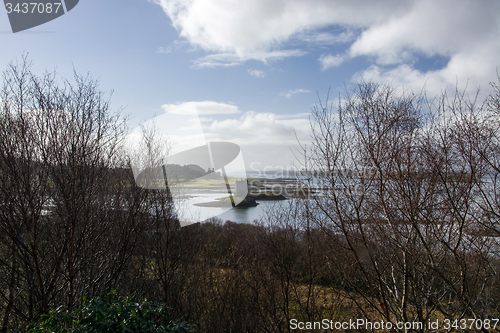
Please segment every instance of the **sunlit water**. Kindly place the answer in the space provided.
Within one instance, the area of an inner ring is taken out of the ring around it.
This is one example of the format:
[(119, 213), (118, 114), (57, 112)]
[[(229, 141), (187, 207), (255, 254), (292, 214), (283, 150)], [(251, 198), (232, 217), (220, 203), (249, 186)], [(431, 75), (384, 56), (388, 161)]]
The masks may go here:
[(277, 206), (282, 206), (285, 201), (256, 201), (260, 204), (256, 207), (240, 208), (233, 208), (221, 214), (217, 217), (224, 221), (229, 220), (234, 222), (247, 223), (253, 222), (254, 220), (258, 220), (264, 217), (267, 211), (276, 207)]
[(190, 215), (196, 217), (196, 220), (203, 221), (213, 217), (218, 218), (224, 221), (230, 220), (229, 221), (241, 223), (250, 223), (254, 221), (263, 218), (269, 209), (273, 209), (276, 205), (281, 206), (285, 201), (257, 201), (258, 205), (255, 207), (230, 208), (214, 207), (204, 207), (192, 206), (195, 204), (213, 201), (215, 201), (220, 198), (227, 196), (227, 193), (216, 192), (210, 193), (208, 190), (203, 193), (186, 193), (191, 197), (184, 201), (184, 205), (189, 206), (189, 211)]

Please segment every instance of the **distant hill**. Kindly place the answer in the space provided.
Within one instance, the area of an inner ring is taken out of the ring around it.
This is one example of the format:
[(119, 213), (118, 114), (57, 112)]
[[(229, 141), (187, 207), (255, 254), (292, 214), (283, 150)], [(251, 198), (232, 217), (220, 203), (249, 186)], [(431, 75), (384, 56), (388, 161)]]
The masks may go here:
[(211, 179), (219, 178), (221, 177), (219, 173), (208, 170), (206, 171), (198, 165), (192, 164), (182, 166), (177, 164), (168, 164), (166, 166), (168, 175), (173, 175), (173, 179), (184, 180), (189, 180), (194, 179), (211, 174)]

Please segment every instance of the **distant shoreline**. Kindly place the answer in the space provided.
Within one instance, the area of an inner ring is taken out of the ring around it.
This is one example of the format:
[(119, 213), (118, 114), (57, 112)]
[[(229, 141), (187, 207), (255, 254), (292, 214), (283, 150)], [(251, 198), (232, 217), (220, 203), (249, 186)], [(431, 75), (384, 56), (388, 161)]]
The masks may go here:
[[(250, 194), (243, 200), (240, 203), (236, 205), (236, 208), (256, 207), (259, 203), (255, 201), (277, 201), (286, 200), (287, 198), (281, 195), (273, 195), (265, 194), (261, 193), (256, 195)], [(224, 197), (218, 198), (215, 201), (203, 203), (197, 203), (193, 206), (204, 207), (232, 207), (231, 200), (230, 202), (229, 197)]]

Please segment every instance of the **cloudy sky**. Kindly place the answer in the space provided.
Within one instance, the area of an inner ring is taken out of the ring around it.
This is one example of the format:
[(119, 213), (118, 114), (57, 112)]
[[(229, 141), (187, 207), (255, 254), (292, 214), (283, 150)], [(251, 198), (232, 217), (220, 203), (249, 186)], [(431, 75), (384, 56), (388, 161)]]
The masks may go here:
[(124, 107), (124, 112), (131, 116), (131, 130), (141, 122), (157, 117), (163, 119), (157, 123), (176, 140), (181, 140), (182, 129), (190, 127), (189, 117), (198, 114), (208, 140), (225, 140), (240, 144), (247, 167), (288, 166), (294, 158), (292, 152), (298, 138), (305, 143), (308, 138), (308, 114), (319, 97), (324, 98), (329, 89), (334, 97), (361, 79), (390, 82), (419, 92), (424, 86), (429, 94), (437, 94), (456, 85), (474, 90), (479, 86), (485, 94), (500, 65), (500, 2), (493, 0), (427, 0), (411, 1), (389, 0), (354, 0), (350, 1), (320, 0), (82, 0), (72, 11), (55, 20), (23, 32), (12, 34), (5, 10), (0, 11), (0, 65), (2, 69), (23, 52), (28, 52), (36, 71), (57, 70), (62, 76), (70, 77), (73, 69), (99, 78), (103, 90), (114, 91), (112, 101), (114, 108)]

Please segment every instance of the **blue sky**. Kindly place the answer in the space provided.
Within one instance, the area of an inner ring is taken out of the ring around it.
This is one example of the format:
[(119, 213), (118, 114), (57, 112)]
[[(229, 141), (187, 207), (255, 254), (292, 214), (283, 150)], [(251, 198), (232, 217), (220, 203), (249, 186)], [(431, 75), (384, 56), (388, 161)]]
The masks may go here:
[(27, 51), (37, 72), (56, 70), (64, 77), (71, 77), (73, 66), (79, 72), (89, 72), (101, 81), (101, 89), (114, 92), (111, 102), (114, 108), (125, 107), (123, 112), (131, 116), (131, 130), (141, 122), (159, 116), (178, 129), (184, 125), (168, 120), (192, 108), (204, 110), (200, 116), (208, 139), (231, 141), (240, 144), (247, 166), (288, 166), (294, 158), (290, 152), (296, 145), (296, 135), (303, 143), (308, 141), (308, 114), (317, 100), (317, 93), (324, 98), (329, 88), (333, 96), (362, 79), (389, 82), (419, 91), (424, 85), (431, 96), (458, 85), (474, 91), (479, 85), (485, 95), (489, 92), (488, 83), (495, 80), (500, 58), (500, 1), (442, 0), (399, 1), (393, 0), (324, 1), (280, 0), (82, 0), (73, 10), (55, 20), (23, 32), (12, 34), (6, 12), (0, 10), (0, 68), (4, 69), (9, 62)]

